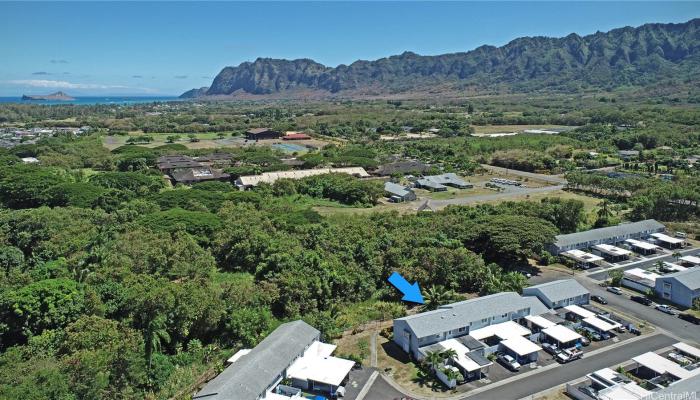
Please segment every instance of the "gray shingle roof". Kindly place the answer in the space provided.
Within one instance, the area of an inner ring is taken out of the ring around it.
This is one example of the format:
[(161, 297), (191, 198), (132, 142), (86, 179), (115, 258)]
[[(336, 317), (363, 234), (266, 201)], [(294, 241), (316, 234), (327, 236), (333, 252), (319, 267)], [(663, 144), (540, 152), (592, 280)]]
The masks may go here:
[(462, 179), (457, 175), (453, 173), (445, 173), (439, 175), (425, 176), (422, 180), (432, 181), (433, 182), (442, 185), (453, 185), (461, 187), (471, 185)]
[(398, 196), (403, 197), (409, 194), (411, 192), (407, 188), (401, 185), (391, 182), (386, 182), (384, 185), (384, 190), (389, 193), (393, 195), (397, 195)]
[(643, 232), (656, 232), (664, 229), (663, 225), (655, 220), (651, 219), (637, 222), (622, 224), (616, 226), (594, 229), (582, 232), (560, 235), (556, 236), (555, 246), (561, 247), (599, 240), (607, 240), (618, 237), (623, 237), (627, 235)]
[(195, 395), (192, 399), (223, 400), (256, 400), (276, 380), (278, 376), (320, 336), (320, 332), (303, 321), (299, 320), (281, 325), (270, 334), (248, 353), (225, 369), (222, 373), (206, 384), (204, 388)]
[(514, 292), (503, 292), (442, 306), (436, 310), (397, 319), (405, 321), (417, 337), (423, 337), (444, 332), (466, 326), (471, 322), (479, 321), (483, 319), (517, 311), (526, 308), (530, 308), (530, 315), (538, 315), (548, 311), (547, 307), (534, 297), (523, 297)]
[(427, 187), (437, 189), (447, 188), (445, 186), (437, 182), (427, 179), (422, 178), (424, 179), (419, 179), (416, 181), (417, 185), (421, 186), (422, 187)]
[(531, 286), (525, 289), (528, 291), (537, 289), (550, 301), (555, 302), (577, 296), (588, 294), (590, 292), (574, 279), (564, 279)]
[(677, 281), (691, 290), (695, 290), (700, 289), (700, 267), (695, 267), (687, 269), (687, 270), (665, 275), (660, 278), (664, 279), (673, 278)]

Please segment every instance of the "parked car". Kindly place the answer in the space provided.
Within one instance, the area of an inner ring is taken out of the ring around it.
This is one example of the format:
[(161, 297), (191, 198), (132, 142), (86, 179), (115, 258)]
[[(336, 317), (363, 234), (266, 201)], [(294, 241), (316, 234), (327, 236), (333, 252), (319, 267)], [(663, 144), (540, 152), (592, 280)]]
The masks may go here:
[(624, 325), (620, 325), (620, 326), (616, 328), (616, 331), (619, 333), (623, 333), (627, 331), (626, 327)]
[(497, 358), (497, 361), (503, 365), (503, 366), (512, 371), (515, 372), (519, 371), (519, 370), (521, 366), (512, 356), (504, 354), (500, 354)]
[(602, 338), (600, 334), (596, 331), (593, 329), (589, 327), (586, 327), (585, 330), (588, 334), (586, 335), (589, 336), (592, 340), (596, 341), (600, 341)]
[(532, 274), (526, 270), (519, 270), (518, 272), (525, 276), (525, 277), (529, 279), (530, 278), (532, 277)]
[(608, 302), (603, 297), (598, 295), (593, 295), (595, 296), (591, 296), (591, 300), (592, 300), (601, 304), (608, 304)]
[(610, 335), (608, 332), (599, 332), (599, 334), (602, 339), (602, 340), (606, 340), (610, 339), (611, 336)]
[(637, 335), (637, 336), (641, 334), (641, 332), (636, 326), (632, 324), (628, 324), (627, 326), (627, 330), (631, 333)]
[(583, 393), (595, 399), (599, 398), (598, 397), (596, 390), (594, 389), (590, 386), (581, 386), (577, 389)]
[(630, 298), (631, 300), (647, 306), (649, 306), (653, 304), (652, 300), (646, 297), (642, 296), (631, 296)]
[(584, 353), (579, 350), (575, 349), (565, 349), (556, 355), (557, 362), (558, 361), (562, 363), (566, 363), (577, 359), (582, 358), (583, 354)]
[(688, 313), (682, 313), (678, 315), (679, 318), (697, 325), (700, 325), (700, 318)]
[(551, 355), (555, 356), (559, 353), (561, 352), (561, 351), (557, 345), (549, 343), (543, 343), (541, 347), (542, 347), (544, 351)]
[(672, 315), (676, 315), (677, 313), (673, 308), (667, 305), (657, 305), (655, 308), (660, 311), (667, 314)]
[(582, 346), (589, 346), (591, 342), (587, 337), (583, 336), (579, 341), (580, 342)]
[(607, 288), (607, 291), (613, 293), (617, 295), (622, 295), (623, 292), (622, 291), (619, 287), (615, 287), (611, 286)]

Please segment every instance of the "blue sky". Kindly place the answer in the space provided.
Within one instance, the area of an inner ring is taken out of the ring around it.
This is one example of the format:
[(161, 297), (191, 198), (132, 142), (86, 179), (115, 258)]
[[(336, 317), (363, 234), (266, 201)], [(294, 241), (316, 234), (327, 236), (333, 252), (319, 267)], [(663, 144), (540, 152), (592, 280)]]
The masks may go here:
[(262, 57), (285, 58), (310, 58), (327, 65), (348, 64), (359, 59), (376, 59), (408, 50), (427, 55), (470, 50), (483, 44), (502, 45), (519, 36), (564, 36), (572, 32), (583, 35), (628, 25), (635, 26), (650, 22), (683, 22), (700, 16), (700, 2), (516, 2), (455, 2), (257, 2), (181, 2), (127, 3), (113, 2), (40, 2), (0, 3), (0, 55), (0, 96), (16, 96), (25, 93), (44, 93), (59, 90), (76, 95), (131, 94), (140, 95), (176, 95), (190, 88), (208, 85), (221, 68)]

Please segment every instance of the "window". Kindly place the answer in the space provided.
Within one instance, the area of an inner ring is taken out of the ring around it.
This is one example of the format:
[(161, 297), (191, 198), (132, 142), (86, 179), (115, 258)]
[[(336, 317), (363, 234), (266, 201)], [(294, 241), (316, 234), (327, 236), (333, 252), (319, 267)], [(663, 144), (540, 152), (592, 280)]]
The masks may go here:
[(488, 320), (488, 318), (485, 318), (481, 320), (482, 323), (486, 323)]
[(458, 330), (458, 332), (464, 332), (466, 331), (466, 327), (460, 327)]

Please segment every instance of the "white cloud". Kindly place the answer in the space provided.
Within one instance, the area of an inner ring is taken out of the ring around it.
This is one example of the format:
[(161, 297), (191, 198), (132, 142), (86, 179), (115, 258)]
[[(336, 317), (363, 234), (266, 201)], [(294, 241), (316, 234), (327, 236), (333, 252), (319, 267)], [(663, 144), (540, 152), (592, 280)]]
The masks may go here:
[(29, 80), (11, 80), (6, 82), (11, 84), (18, 85), (42, 88), (80, 89), (127, 89), (132, 88), (127, 86), (119, 85), (89, 84), (85, 83), (74, 83), (66, 81), (54, 80), (45, 80), (31, 79)]

